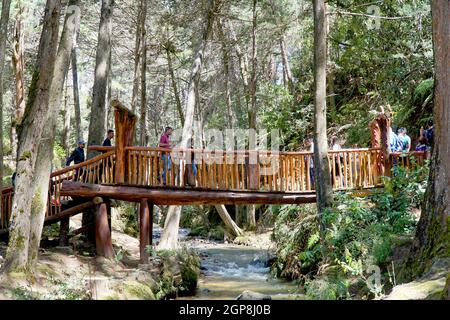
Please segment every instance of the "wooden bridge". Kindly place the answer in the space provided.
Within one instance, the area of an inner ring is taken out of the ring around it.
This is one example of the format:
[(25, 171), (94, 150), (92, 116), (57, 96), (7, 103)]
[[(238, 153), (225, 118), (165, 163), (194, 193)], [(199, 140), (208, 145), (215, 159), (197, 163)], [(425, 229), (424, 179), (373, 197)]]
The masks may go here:
[[(311, 175), (312, 171), (313, 154), (309, 152), (239, 151), (224, 152), (219, 150), (168, 149), (132, 146), (136, 116), (116, 102), (115, 106), (116, 128), (116, 147), (91, 146), (90, 150), (101, 152), (101, 154), (87, 161), (52, 173), (49, 182), (49, 198), (46, 215), (46, 225), (61, 221), (61, 236), (67, 237), (69, 217), (96, 208), (96, 240), (98, 253), (108, 257), (113, 256), (108, 218), (110, 214), (109, 198), (140, 203), (141, 249), (141, 258), (146, 259), (145, 247), (151, 243), (152, 227), (152, 204), (165, 205), (227, 204), (295, 204), (315, 202), (314, 179)], [(382, 186), (382, 176), (389, 176), (391, 164), (410, 168), (423, 164), (426, 153), (416, 152), (409, 155), (396, 153), (386, 155), (381, 148), (367, 148), (329, 151), (328, 156), (331, 177), (334, 190), (366, 189)], [(0, 234), (7, 233), (11, 214), (12, 198), (15, 191), (10, 187), (1, 191)], [(195, 176), (191, 173), (192, 164), (187, 159), (192, 159), (197, 172)]]

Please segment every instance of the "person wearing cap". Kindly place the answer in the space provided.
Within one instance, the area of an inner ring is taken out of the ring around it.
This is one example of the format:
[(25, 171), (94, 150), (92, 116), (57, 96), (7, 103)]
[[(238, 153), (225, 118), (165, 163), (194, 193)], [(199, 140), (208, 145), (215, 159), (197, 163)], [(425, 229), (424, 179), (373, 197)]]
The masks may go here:
[(84, 150), (86, 143), (84, 140), (80, 140), (82, 141), (79, 141), (78, 146), (72, 153), (66, 162), (66, 166), (70, 166), (71, 162), (73, 161), (75, 165), (83, 162), (85, 161), (85, 157)]

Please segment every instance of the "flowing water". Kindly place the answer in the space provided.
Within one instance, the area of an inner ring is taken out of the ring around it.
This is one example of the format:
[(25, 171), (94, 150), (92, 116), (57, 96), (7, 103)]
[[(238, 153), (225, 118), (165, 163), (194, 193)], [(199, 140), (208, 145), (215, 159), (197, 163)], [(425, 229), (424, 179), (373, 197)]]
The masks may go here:
[(252, 249), (247, 247), (217, 244), (218, 248), (194, 248), (199, 252), (201, 259), (201, 274), (196, 295), (187, 299), (219, 299), (223, 300), (234, 299), (244, 291), (248, 290), (264, 294), (269, 295), (274, 299), (297, 299), (301, 297), (297, 292), (299, 287), (289, 282), (271, 278), (269, 274), (270, 270), (268, 263), (269, 257), (266, 250)]
[[(268, 263), (270, 257), (267, 250), (258, 249), (230, 244), (216, 243), (200, 240), (194, 240), (187, 237), (189, 233), (189, 229), (180, 229), (179, 234), (182, 245), (186, 246), (198, 252), (201, 260), (201, 273), (196, 294), (193, 296), (178, 298), (185, 300), (198, 300), (202, 299), (207, 300), (233, 300), (245, 290), (252, 291), (271, 296), (272, 299), (301, 299), (302, 295), (298, 293), (298, 287), (293, 283), (270, 277), (270, 270)], [(158, 241), (162, 232), (162, 228), (154, 228), (154, 240)]]

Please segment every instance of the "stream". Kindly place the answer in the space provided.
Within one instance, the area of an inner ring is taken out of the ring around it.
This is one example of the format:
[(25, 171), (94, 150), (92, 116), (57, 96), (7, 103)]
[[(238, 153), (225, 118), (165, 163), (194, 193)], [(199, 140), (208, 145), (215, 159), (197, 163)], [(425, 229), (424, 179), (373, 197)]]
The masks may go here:
[[(185, 300), (233, 300), (245, 290), (253, 291), (263, 294), (270, 295), (272, 299), (301, 299), (302, 295), (298, 293), (298, 286), (290, 282), (278, 279), (274, 279), (270, 277), (270, 269), (268, 265), (269, 255), (267, 250), (257, 249), (249, 247), (191, 238), (187, 237), (189, 230), (185, 229), (180, 229), (180, 239), (184, 245), (198, 252), (201, 260), (201, 274), (199, 280), (198, 287), (195, 296), (183, 297), (177, 298)], [(160, 233), (155, 230), (156, 239)]]

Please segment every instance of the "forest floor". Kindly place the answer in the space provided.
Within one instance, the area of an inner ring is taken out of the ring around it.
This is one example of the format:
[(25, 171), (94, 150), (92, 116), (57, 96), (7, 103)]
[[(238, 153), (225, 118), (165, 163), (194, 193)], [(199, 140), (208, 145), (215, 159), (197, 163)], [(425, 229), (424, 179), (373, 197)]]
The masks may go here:
[[(109, 261), (103, 258), (93, 256), (94, 247), (84, 247), (81, 240), (73, 239), (70, 247), (62, 247), (54, 246), (58, 239), (47, 236), (43, 242), (36, 272), (33, 278), (27, 277), (23, 274), (12, 274), (7, 277), (0, 278), (0, 300), (21, 299), (99, 299), (155, 299), (154, 293), (150, 290), (161, 277), (163, 265), (160, 261), (149, 265), (140, 265), (139, 260), (139, 240), (120, 231), (121, 223), (113, 220), (112, 240), (116, 256), (115, 260)], [(181, 241), (181, 247), (203, 249), (239, 248), (248, 247), (267, 251), (272, 245), (270, 238), (271, 230), (261, 233), (249, 233), (232, 243), (187, 237)], [(75, 229), (81, 226), (81, 215), (71, 218), (71, 229)], [(0, 257), (6, 257), (6, 243), (0, 243)]]

